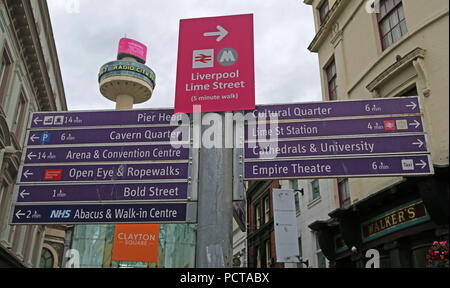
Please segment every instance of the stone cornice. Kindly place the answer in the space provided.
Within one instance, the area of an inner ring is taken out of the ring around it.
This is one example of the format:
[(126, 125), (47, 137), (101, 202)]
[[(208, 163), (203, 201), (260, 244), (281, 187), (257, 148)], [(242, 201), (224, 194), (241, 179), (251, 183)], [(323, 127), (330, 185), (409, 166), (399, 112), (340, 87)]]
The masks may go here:
[(404, 68), (408, 65), (413, 65), (413, 61), (419, 58), (424, 59), (425, 55), (425, 50), (421, 48), (416, 48), (410, 52), (393, 64), (386, 69), (380, 74), (372, 81), (366, 86), (369, 92), (372, 92), (385, 82), (388, 79), (393, 75)]
[(322, 23), (319, 30), (316, 34), (314, 38), (308, 47), (309, 51), (317, 53), (320, 45), (321, 45), (332, 29), (334, 23), (337, 18), (342, 12), (345, 7), (350, 1), (346, 0), (337, 0), (331, 8)]
[[(17, 41), (19, 54), (21, 54), (21, 58), (23, 59), (25, 68), (31, 80), (31, 86), (32, 86), (38, 101), (39, 109), (45, 111), (52, 111), (56, 110), (56, 105), (51, 85), (47, 67), (44, 57), (32, 10), (31, 5), (29, 0), (6, 0), (4, 2), (7, 8), (11, 24), (11, 27)], [(43, 5), (39, 1), (39, 5)]]

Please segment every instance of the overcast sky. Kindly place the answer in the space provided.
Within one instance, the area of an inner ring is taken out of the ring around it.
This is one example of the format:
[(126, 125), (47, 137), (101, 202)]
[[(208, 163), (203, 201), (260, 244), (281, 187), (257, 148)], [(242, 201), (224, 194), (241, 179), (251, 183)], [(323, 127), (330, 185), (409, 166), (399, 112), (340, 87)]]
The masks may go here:
[(119, 39), (126, 36), (147, 45), (147, 65), (156, 72), (156, 86), (151, 100), (133, 107), (138, 108), (174, 107), (174, 100), (178, 44), (179, 20), (183, 19), (253, 13), (254, 18), (255, 64), (255, 80), (256, 104), (303, 102), (321, 101), (320, 79), (317, 54), (309, 52), (307, 48), (314, 37), (314, 26), (311, 6), (305, 5), (302, 0), (168, 0), (164, 1), (150, 0), (48, 0), (48, 3), (68, 107), (69, 110), (84, 110), (115, 109), (115, 103), (103, 97), (99, 91), (97, 76), (100, 67), (105, 63), (116, 59)]

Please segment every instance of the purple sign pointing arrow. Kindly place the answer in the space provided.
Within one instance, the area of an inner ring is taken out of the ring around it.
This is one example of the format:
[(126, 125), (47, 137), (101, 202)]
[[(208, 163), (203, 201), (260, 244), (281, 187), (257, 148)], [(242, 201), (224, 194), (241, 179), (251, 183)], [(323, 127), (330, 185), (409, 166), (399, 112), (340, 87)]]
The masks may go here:
[(188, 163), (167, 163), (145, 164), (126, 164), (100, 165), (86, 165), (54, 166), (23, 166), (21, 174), (20, 183), (37, 182), (70, 182), (89, 181), (132, 180), (157, 180), (161, 179), (180, 180), (186, 180), (188, 176)]
[(145, 204), (113, 204), (57, 205), (16, 205), (14, 209), (12, 220), (12, 224), (46, 224), (65, 223), (82, 224), (105, 223), (175, 223), (196, 222), (195, 218), (192, 219), (191, 215), (195, 215), (192, 210), (196, 210), (195, 204), (191, 203), (147, 203)]
[(189, 148), (175, 148), (170, 145), (135, 145), (131, 146), (109, 146), (69, 147), (35, 148), (27, 148), (25, 152), (24, 164), (45, 163), (93, 162), (120, 162), (143, 161), (179, 160), (188, 160), (189, 156)]
[(23, 185), (17, 186), (17, 202), (23, 203), (40, 202), (91, 202), (114, 201), (145, 201), (178, 200), (186, 200), (187, 196), (188, 182), (172, 183), (142, 183), (100, 184), (81, 184), (75, 185), (71, 184), (67, 185), (62, 184), (56, 185), (31, 185), (33, 186)]
[(163, 127), (114, 128), (92, 129), (76, 129), (66, 130), (30, 131), (28, 135), (27, 146), (39, 145), (58, 145), (81, 144), (104, 143), (124, 143), (161, 142), (189, 141), (189, 126), (165, 126)]
[(172, 109), (157, 109), (153, 110), (149, 109), (143, 110), (135, 109), (137, 110), (127, 110), (119, 111), (115, 110), (109, 111), (85, 111), (63, 112), (38, 112), (32, 114), (30, 128), (32, 129), (45, 128), (81, 127), (104, 126), (133, 125), (152, 125), (169, 124), (173, 121), (176, 122), (182, 119), (180, 114), (174, 114)]
[(267, 139), (274, 138), (292, 138), (326, 136), (351, 135), (391, 133), (399, 133), (414, 132), (418, 133), (423, 132), (423, 126), (421, 116), (405, 116), (403, 117), (389, 117), (365, 119), (324, 120), (303, 122), (281, 123), (254, 123), (248, 124), (245, 130), (245, 140)]
[(429, 155), (408, 155), (406, 156), (376, 157), (358, 158), (313, 159), (303, 160), (273, 161), (263, 161), (249, 162), (245, 163), (245, 168), (244, 177), (246, 180), (279, 179), (296, 179), (346, 177), (369, 177), (376, 176), (427, 175), (433, 174), (433, 169), (430, 163), (432, 163)]
[(321, 139), (307, 140), (297, 140), (270, 142), (253, 142), (245, 143), (245, 159), (268, 159), (294, 157), (327, 156), (356, 155), (390, 154), (423, 153), (428, 152), (425, 135), (394, 135), (385, 137), (370, 137)]
[(278, 116), (278, 120), (291, 120), (319, 118), (363, 116), (388, 115), (411, 114), (420, 113), (419, 101), (418, 97), (397, 97), (390, 98), (359, 100), (337, 101), (333, 101), (310, 103), (289, 104), (271, 105), (259, 105), (252, 113), (254, 117), (260, 120), (268, 119)]

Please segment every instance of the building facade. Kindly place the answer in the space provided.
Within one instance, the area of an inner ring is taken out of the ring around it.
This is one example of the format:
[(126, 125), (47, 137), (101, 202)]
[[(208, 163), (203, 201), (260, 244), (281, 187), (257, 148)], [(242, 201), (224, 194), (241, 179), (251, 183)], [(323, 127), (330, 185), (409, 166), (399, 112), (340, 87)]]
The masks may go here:
[(365, 267), (369, 259), (364, 253), (373, 248), (380, 254), (380, 267), (427, 267), (426, 254), (434, 241), (448, 240), (449, 191), (448, 187), (449, 139), (449, 54), (448, 22), (449, 2), (445, 0), (427, 1), (378, 0), (374, 1), (316, 0), (304, 0), (304, 4), (311, 5), (314, 14), (316, 35), (308, 48), (312, 53), (317, 53), (321, 70), (322, 95), (324, 101), (414, 96), (419, 96), (435, 175), (424, 177), (393, 177), (371, 178), (332, 179), (329, 192), (321, 194), (330, 197), (331, 209), (326, 217), (322, 216), (311, 223), (305, 223), (317, 235), (320, 248), (332, 267)]
[(253, 268), (284, 268), (284, 263), (277, 263), (273, 214), (272, 190), (281, 188), (280, 184), (278, 180), (271, 180), (267, 181), (249, 181), (246, 193), (247, 205), (248, 209), (247, 238), (248, 251), (247, 255), (248, 267)]
[[(67, 107), (53, 34), (47, 5), (45, 1), (15, 0), (1, 0), (0, 5), (0, 153), (0, 267), (39, 267), (41, 260), (41, 253), (46, 232), (45, 226), (39, 225), (9, 225), (13, 202), (13, 190), (22, 156), (23, 146), (30, 112), (67, 110)], [(63, 257), (53, 251), (46, 255), (53, 267)]]

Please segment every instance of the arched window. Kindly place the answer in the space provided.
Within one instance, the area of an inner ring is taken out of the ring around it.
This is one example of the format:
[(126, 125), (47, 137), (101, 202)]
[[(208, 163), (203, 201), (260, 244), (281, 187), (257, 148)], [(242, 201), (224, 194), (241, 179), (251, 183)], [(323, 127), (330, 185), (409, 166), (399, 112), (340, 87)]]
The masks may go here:
[(53, 255), (47, 248), (43, 248), (40, 261), (40, 268), (52, 268), (54, 263), (54, 260)]

